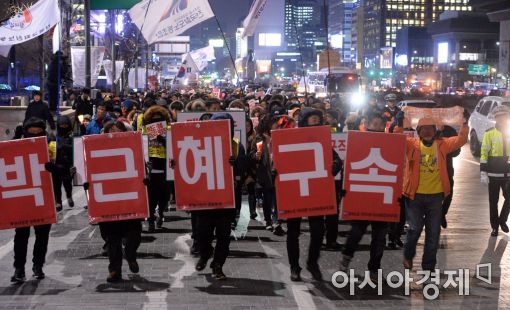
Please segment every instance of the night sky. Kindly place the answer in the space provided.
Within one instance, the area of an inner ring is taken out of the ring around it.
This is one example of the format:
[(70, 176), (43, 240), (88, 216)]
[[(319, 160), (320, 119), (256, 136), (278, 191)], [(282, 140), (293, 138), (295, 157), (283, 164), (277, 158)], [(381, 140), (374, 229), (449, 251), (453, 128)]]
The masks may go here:
[(252, 0), (209, 0), (212, 8), (218, 17), (221, 25), (225, 32), (231, 35), (235, 34), (236, 28), (239, 21), (244, 19), (248, 13), (251, 5)]

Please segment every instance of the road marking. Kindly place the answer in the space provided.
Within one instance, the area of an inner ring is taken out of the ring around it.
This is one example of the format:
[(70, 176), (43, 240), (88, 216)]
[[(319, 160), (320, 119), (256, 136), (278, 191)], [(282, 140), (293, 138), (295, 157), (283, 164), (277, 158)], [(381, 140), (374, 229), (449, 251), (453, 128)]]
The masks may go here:
[(184, 262), (184, 265), (177, 271), (175, 273), (169, 274), (172, 278), (175, 278), (171, 285), (171, 288), (184, 288), (184, 284), (183, 281), (184, 277), (191, 276), (195, 271), (195, 265), (193, 257), (190, 254), (190, 248), (186, 242), (186, 241), (191, 240), (191, 234), (185, 234), (187, 235), (180, 236), (173, 242), (176, 246), (176, 252), (174, 260)]
[(462, 158), (462, 160), (472, 164), (480, 166), (479, 165), (481, 164), (478, 162), (467, 159)]

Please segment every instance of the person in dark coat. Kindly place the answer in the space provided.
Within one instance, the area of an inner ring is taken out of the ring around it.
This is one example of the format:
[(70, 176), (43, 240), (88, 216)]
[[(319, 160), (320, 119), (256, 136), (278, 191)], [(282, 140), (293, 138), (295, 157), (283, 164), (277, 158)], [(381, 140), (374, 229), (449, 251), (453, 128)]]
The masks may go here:
[[(324, 235), (325, 225), (324, 216), (313, 216), (308, 218), (310, 227), (310, 239), (307, 263), (306, 264), (307, 269), (315, 280), (322, 281), (322, 274), (319, 267), (318, 262), (319, 257)], [(300, 229), (302, 218), (293, 218), (287, 220), (287, 251), (291, 272), (291, 281), (301, 281), (299, 261), (300, 252), (299, 247), (299, 241)], [(323, 113), (319, 110), (311, 108), (303, 108), (299, 118), (299, 128), (324, 125)], [(331, 168), (333, 176), (337, 175), (342, 170), (342, 162), (337, 153), (331, 148), (333, 156), (333, 164)]]
[(74, 207), (74, 202), (72, 196), (72, 188), (73, 190), (71, 169), (73, 166), (73, 148), (72, 125), (71, 119), (66, 115), (57, 117), (57, 156), (55, 162), (57, 168), (52, 174), (55, 199), (57, 212), (62, 210), (62, 184), (64, 187), (69, 207)]
[(26, 111), (24, 121), (25, 122), (32, 117), (36, 117), (45, 121), (49, 125), (52, 130), (55, 130), (55, 122), (48, 106), (42, 99), (42, 95), (40, 91), (33, 91), (33, 100), (29, 104)]

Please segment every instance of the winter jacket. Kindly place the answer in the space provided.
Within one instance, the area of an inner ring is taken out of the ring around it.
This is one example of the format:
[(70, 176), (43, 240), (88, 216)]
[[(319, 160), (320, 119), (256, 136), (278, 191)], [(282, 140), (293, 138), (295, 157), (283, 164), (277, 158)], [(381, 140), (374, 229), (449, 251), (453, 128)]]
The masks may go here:
[(504, 178), (510, 177), (510, 165), (508, 164), (508, 160), (510, 153), (510, 144), (508, 141), (508, 136), (503, 132), (495, 128), (491, 128), (484, 133), (481, 149), (480, 164), (480, 168), (481, 172), (487, 172), (489, 177)]
[[(462, 147), (467, 142), (469, 130), (467, 126), (463, 126), (460, 130), (458, 136), (447, 138), (439, 138), (435, 140), (437, 148), (437, 159), (441, 182), (444, 192), (444, 196), (448, 196), (450, 193), (450, 185), (447, 167), (447, 155), (456, 151)], [(404, 183), (403, 192), (404, 196), (414, 200), (419, 185), (420, 173), (421, 149), (420, 145), (422, 141), (418, 138), (412, 138), (408, 137), (406, 147), (406, 157), (407, 165), (404, 177)], [(401, 128), (396, 127), (395, 132), (402, 132)]]
[(32, 117), (36, 117), (41, 119), (48, 123), (51, 129), (55, 130), (55, 123), (53, 117), (50, 112), (48, 105), (45, 102), (41, 101), (35, 102), (37, 101), (31, 101), (28, 106), (25, 115), (25, 120), (27, 120)]

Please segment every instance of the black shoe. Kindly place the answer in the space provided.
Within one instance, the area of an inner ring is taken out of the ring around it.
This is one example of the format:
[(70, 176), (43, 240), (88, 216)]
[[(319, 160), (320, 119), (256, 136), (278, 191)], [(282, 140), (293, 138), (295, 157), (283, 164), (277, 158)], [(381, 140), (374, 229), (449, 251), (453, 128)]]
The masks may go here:
[(45, 275), (43, 271), (42, 266), (33, 266), (32, 270), (33, 272), (33, 278), (34, 276), (37, 280), (41, 280), (45, 278)]
[(201, 257), (196, 264), (195, 268), (197, 271), (201, 271), (204, 270), (207, 265), (208, 258)]
[(113, 271), (109, 273), (109, 275), (106, 280), (109, 283), (114, 283), (118, 282), (122, 280), (122, 277), (121, 272)]
[(336, 242), (332, 242), (326, 243), (325, 248), (326, 250), (333, 251), (340, 251), (342, 249), (342, 245), (339, 243), (335, 241)]
[(212, 266), (212, 273), (214, 277), (218, 280), (226, 280), (227, 278), (227, 277), (222, 270), (222, 266), (216, 264)]
[(163, 224), (163, 218), (161, 217), (159, 217), (156, 224), (157, 226), (157, 228), (162, 228)]
[(443, 215), (441, 220), (441, 224), (442, 228), (446, 229), (447, 227), (447, 221), (445, 216)]
[(11, 278), (11, 282), (19, 284), (23, 283), (25, 280), (25, 273), (24, 269), (15, 269), (14, 275)]
[(494, 236), (498, 236), (498, 229), (492, 229), (491, 236), (496, 237)]
[(318, 264), (311, 264), (307, 263), (307, 269), (311, 274), (313, 278), (317, 281), (322, 281), (323, 279), (323, 277), (319, 267)]
[(280, 224), (279, 224), (274, 227), (274, 229), (273, 234), (279, 236), (283, 236), (285, 235), (285, 231), (284, 230)]
[(72, 208), (75, 206), (74, 202), (72, 198), (73, 197), (68, 197), (67, 200), (69, 207)]
[(62, 203), (56, 203), (56, 210), (57, 212), (61, 212), (63, 209)]
[(128, 265), (131, 272), (137, 274), (139, 271), (139, 266), (136, 260), (132, 261), (128, 261)]
[(301, 272), (301, 268), (300, 267), (292, 268), (291, 266), (291, 270), (290, 277), (291, 281), (296, 282), (301, 281), (300, 272)]
[(150, 233), (154, 233), (155, 231), (155, 227), (154, 222), (150, 222), (148, 226), (148, 232)]
[(198, 246), (196, 241), (194, 240), (192, 245), (190, 249), (190, 254), (194, 255), (195, 256), (199, 254), (199, 251)]
[(502, 230), (504, 233), (508, 233), (509, 232), (509, 228), (506, 223), (501, 223), (500, 226)]
[(250, 215), (250, 219), (253, 220), (255, 220), (257, 217), (258, 216), (257, 213), (253, 213)]

